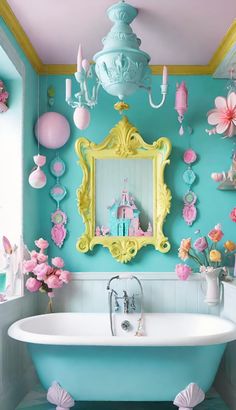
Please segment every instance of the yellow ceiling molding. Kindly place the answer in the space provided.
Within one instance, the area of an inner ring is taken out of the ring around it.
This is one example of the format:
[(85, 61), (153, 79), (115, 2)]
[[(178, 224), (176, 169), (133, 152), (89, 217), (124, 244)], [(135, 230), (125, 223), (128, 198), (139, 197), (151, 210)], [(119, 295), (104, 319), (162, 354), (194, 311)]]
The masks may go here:
[(41, 70), (42, 63), (37, 54), (28, 37), (12, 11), (6, 0), (0, 0), (0, 15), (3, 19), (10, 30), (13, 34), (17, 42), (18, 42), (29, 61), (32, 65), (34, 69), (38, 72)]
[[(24, 52), (29, 61), (37, 72), (42, 75), (73, 75), (76, 69), (76, 64), (65, 65), (63, 64), (43, 64), (30, 41), (7, 2), (7, 0), (0, 0), (0, 14), (11, 31)], [(168, 65), (168, 71), (170, 75), (209, 75), (213, 74), (218, 66), (222, 61), (230, 49), (236, 41), (236, 21), (235, 19), (211, 59), (207, 65)], [(158, 65), (149, 65), (154, 75), (162, 74), (162, 66)]]
[(236, 42), (236, 19), (235, 19), (228, 30), (214, 54), (208, 64), (209, 67), (212, 74), (213, 74), (219, 65), (223, 60), (231, 48)]
[(69, 65), (59, 64), (43, 64), (40, 70), (39, 74), (46, 75), (71, 75), (75, 73), (76, 69), (76, 65), (74, 64)]

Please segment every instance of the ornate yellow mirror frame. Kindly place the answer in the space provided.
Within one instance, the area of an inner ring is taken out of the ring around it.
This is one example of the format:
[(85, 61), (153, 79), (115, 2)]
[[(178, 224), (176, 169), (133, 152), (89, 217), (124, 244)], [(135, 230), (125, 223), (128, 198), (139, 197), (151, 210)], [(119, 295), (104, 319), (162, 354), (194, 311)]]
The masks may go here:
[[(163, 226), (166, 216), (170, 212), (171, 193), (164, 182), (164, 172), (166, 164), (169, 164), (169, 157), (171, 150), (171, 144), (169, 140), (163, 137), (150, 144), (145, 143), (135, 127), (129, 123), (127, 117), (123, 117), (121, 121), (112, 129), (107, 137), (101, 143), (96, 144), (85, 138), (80, 138), (76, 141), (75, 148), (83, 173), (83, 178), (81, 186), (77, 191), (78, 210), (82, 217), (85, 227), (84, 233), (79, 239), (77, 243), (77, 250), (84, 253), (92, 250), (95, 245), (100, 244), (108, 248), (112, 256), (118, 261), (124, 263), (129, 262), (143, 246), (152, 245), (159, 251), (164, 253), (168, 252), (170, 248), (170, 244), (167, 237), (163, 234)], [(96, 199), (95, 184), (96, 162), (99, 159), (148, 159), (152, 160), (153, 184), (153, 236), (95, 236), (96, 221), (95, 220), (95, 209)]]

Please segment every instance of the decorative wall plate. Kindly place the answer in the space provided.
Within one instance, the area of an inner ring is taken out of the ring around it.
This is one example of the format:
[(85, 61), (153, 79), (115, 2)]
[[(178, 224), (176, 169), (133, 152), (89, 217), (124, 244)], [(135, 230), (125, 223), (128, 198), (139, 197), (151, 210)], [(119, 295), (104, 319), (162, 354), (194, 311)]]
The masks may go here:
[(67, 193), (66, 189), (60, 182), (59, 178), (64, 175), (66, 167), (65, 168), (65, 163), (57, 154), (56, 158), (51, 161), (50, 166), (50, 170), (52, 174), (56, 177), (56, 183), (50, 190), (50, 194), (52, 198), (57, 204), (57, 209), (51, 216), (51, 220), (53, 224), (51, 231), (51, 236), (55, 244), (59, 247), (63, 245), (67, 232), (65, 225), (67, 222), (67, 216), (60, 208), (60, 203), (65, 197)]

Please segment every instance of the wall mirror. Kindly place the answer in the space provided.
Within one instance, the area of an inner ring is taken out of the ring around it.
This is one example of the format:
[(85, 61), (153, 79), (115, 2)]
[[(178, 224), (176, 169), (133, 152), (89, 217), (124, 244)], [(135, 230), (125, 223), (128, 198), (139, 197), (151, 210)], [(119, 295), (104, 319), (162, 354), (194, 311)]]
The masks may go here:
[(128, 121), (127, 117), (123, 117), (119, 123), (112, 129), (107, 137), (101, 143), (96, 144), (84, 138), (79, 138), (76, 143), (76, 150), (83, 173), (82, 185), (77, 190), (78, 209), (85, 225), (84, 232), (77, 242), (77, 249), (81, 252), (87, 252), (99, 244), (108, 248), (111, 254), (117, 261), (125, 263), (134, 258), (140, 248), (147, 245), (153, 245), (159, 252), (169, 252), (170, 244), (163, 232), (163, 226), (166, 216), (170, 211), (171, 194), (164, 181), (164, 172), (171, 150), (171, 142), (166, 138), (161, 138), (148, 145), (142, 138), (137, 129)]

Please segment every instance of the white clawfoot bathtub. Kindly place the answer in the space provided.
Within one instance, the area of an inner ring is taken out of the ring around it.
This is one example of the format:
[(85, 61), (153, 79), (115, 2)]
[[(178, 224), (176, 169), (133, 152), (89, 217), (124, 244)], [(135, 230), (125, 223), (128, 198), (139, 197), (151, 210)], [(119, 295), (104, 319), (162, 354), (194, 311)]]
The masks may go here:
[[(41, 383), (47, 390), (55, 379), (68, 391), (75, 400), (104, 401), (170, 401), (191, 382), (198, 384), (203, 391), (207, 391), (211, 387), (227, 342), (231, 341), (236, 339), (236, 327), (233, 322), (211, 315), (168, 313), (164, 314), (152, 313), (144, 314), (144, 336), (134, 336), (139, 315), (135, 314), (114, 314), (116, 332), (117, 336), (111, 337), (108, 314), (72, 313), (57, 313), (26, 318), (13, 324), (8, 331), (10, 337), (27, 343)], [(131, 329), (128, 333), (121, 329), (121, 322), (125, 319), (131, 321)]]

